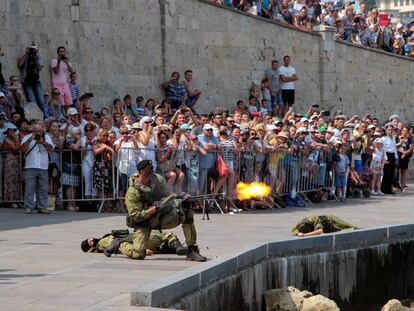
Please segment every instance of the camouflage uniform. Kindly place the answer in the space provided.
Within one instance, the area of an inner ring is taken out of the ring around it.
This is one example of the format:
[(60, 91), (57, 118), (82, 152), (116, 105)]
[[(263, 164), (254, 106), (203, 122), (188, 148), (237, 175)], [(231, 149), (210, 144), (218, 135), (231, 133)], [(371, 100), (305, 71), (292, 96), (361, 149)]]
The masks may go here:
[(353, 225), (348, 223), (337, 217), (332, 215), (322, 215), (318, 216), (312, 215), (305, 218), (291, 229), (292, 235), (296, 236), (299, 232), (306, 233), (311, 232), (318, 229), (323, 229), (323, 233), (328, 233), (340, 231), (350, 229), (356, 229), (357, 227)]
[[(177, 235), (171, 232), (166, 231), (161, 233), (157, 231), (152, 231), (148, 241), (147, 248), (155, 253), (175, 253), (174, 243), (179, 240), (178, 239)], [(107, 234), (101, 238), (96, 246), (90, 248), (88, 252), (95, 253), (102, 253), (113, 241), (115, 237), (111, 234)], [(119, 252), (129, 257), (133, 256), (132, 255), (131, 244), (132, 246), (134, 233), (130, 233), (121, 239), (121, 243), (119, 246)]]
[[(170, 229), (182, 224), (187, 246), (191, 247), (196, 244), (197, 237), (194, 222), (192, 209), (182, 210), (182, 213), (163, 215), (168, 221), (161, 221), (159, 211), (154, 215), (150, 216), (147, 211), (150, 208), (157, 202), (173, 194), (167, 187), (165, 179), (161, 176), (157, 174), (152, 175), (148, 186), (142, 185), (138, 180), (139, 173), (136, 173), (130, 177), (128, 190), (125, 199), (125, 203), (128, 211), (127, 222), (130, 227), (134, 228), (133, 241), (127, 246), (122, 247), (127, 247), (128, 257), (135, 259), (145, 259), (146, 251), (148, 247), (148, 243), (152, 229)], [(154, 225), (154, 220), (160, 220), (161, 226)]]

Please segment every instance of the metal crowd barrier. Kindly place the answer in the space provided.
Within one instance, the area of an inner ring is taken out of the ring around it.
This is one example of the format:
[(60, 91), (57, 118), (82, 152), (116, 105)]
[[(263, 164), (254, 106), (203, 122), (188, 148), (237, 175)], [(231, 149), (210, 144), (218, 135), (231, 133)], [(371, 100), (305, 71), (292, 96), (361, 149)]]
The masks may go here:
[[(238, 182), (250, 183), (254, 181), (264, 182), (272, 188), (271, 195), (299, 197), (310, 203), (307, 199), (307, 193), (318, 190), (325, 189), (329, 191), (334, 195), (335, 191), (332, 166), (329, 159), (329, 154), (321, 150), (315, 150), (309, 154), (296, 153), (292, 154), (279, 151), (264, 152), (248, 151), (234, 152), (230, 150), (202, 154), (198, 151), (177, 150), (166, 148), (157, 149), (145, 148), (122, 148), (117, 153), (108, 158), (99, 160), (99, 156), (95, 158), (91, 149), (83, 149), (78, 151), (64, 150), (57, 150), (50, 153), (50, 163), (55, 163), (58, 173), (49, 177), (49, 194), (56, 197), (56, 205), (62, 205), (71, 202), (92, 202), (99, 203), (98, 212), (102, 211), (106, 202), (117, 202), (123, 207), (123, 200), (128, 186), (129, 178), (136, 170), (136, 163), (143, 159), (149, 159), (153, 160), (156, 172), (162, 175), (166, 178), (168, 186), (175, 192), (185, 191), (192, 195), (201, 195), (219, 193), (223, 193), (224, 199), (233, 202), (236, 198), (235, 188)], [(0, 174), (2, 183), (0, 194), (2, 201), (7, 203), (20, 202), (24, 201), (24, 184), (22, 168), (24, 158), (20, 152), (1, 152), (0, 159)], [(221, 155), (229, 170), (229, 174), (225, 177), (219, 177), (214, 168), (217, 155)], [(223, 212), (222, 208), (214, 198), (203, 202), (217, 207), (219, 211)], [(10, 183), (17, 187), (19, 191), (14, 191), (10, 197)], [(15, 175), (11, 176), (8, 171), (16, 171)], [(168, 151), (170, 156), (163, 157)]]

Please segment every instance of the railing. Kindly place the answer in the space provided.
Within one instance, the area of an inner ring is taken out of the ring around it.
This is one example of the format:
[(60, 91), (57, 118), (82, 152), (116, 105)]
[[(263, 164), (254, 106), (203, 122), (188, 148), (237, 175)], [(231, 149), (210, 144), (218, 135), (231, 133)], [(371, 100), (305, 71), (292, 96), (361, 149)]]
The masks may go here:
[[(249, 151), (235, 152), (229, 150), (216, 153), (211, 151), (204, 155), (197, 151), (175, 150), (168, 148), (155, 149), (121, 148), (117, 154), (106, 154), (95, 157), (91, 149), (75, 151), (68, 150), (54, 151), (50, 153), (49, 176), (49, 194), (54, 195), (57, 203), (80, 202), (101, 202), (100, 211), (106, 202), (118, 200), (121, 205), (128, 186), (128, 178), (136, 172), (136, 164), (143, 159), (149, 159), (153, 160), (156, 172), (162, 175), (166, 178), (168, 186), (175, 192), (185, 191), (192, 195), (198, 195), (222, 192), (226, 200), (232, 201), (237, 197), (235, 191), (237, 182), (264, 182), (272, 188), (272, 195), (289, 195), (293, 197), (299, 196), (305, 200), (308, 192), (325, 189), (334, 194), (332, 164), (327, 153), (321, 150), (315, 150), (309, 154), (299, 152), (294, 154), (277, 151), (260, 153), (253, 150)], [(7, 203), (20, 202), (24, 201), (23, 155), (19, 152), (1, 152), (0, 157), (0, 173), (2, 173), (1, 197), (2, 201)], [(217, 155), (221, 156), (229, 170), (227, 176), (219, 177), (215, 169), (215, 165)], [(163, 161), (156, 161), (158, 155)]]

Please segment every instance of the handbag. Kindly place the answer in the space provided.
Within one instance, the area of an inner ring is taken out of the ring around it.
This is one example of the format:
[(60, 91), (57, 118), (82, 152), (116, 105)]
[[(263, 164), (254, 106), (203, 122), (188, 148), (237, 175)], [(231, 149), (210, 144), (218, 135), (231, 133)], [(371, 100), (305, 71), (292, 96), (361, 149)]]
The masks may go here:
[(228, 168), (225, 162), (221, 156), (219, 155), (217, 155), (216, 158), (216, 170), (218, 174), (219, 177), (226, 177), (228, 174)]
[(168, 171), (171, 171), (175, 169), (176, 167), (175, 152), (173, 151), (169, 158), (165, 159), (163, 162), (159, 162), (158, 165), (159, 169), (164, 173)]

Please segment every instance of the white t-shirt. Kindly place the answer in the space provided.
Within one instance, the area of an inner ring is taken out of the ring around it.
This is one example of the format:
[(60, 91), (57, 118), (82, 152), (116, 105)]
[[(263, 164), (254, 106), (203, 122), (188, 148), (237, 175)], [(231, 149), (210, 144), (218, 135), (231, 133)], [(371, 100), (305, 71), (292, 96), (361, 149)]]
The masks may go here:
[(96, 142), (96, 138), (95, 137), (92, 141), (92, 144), (86, 144), (86, 140), (87, 140), (86, 136), (82, 136), (81, 139), (81, 147), (82, 149), (86, 149), (89, 150), (85, 152), (83, 159), (83, 161), (87, 162), (91, 167), (93, 166), (94, 158), (93, 150), (92, 146), (94, 142), (95, 140)]
[(134, 174), (137, 171), (136, 166), (137, 164), (136, 160), (138, 156), (138, 152), (131, 139), (125, 142), (124, 140), (121, 144), (121, 142), (121, 137), (114, 142), (114, 146), (117, 145), (122, 144), (121, 145), (120, 149), (118, 151), (118, 166), (121, 161), (127, 161), (129, 165), (128, 166), (128, 170), (127, 175), (130, 176)]
[[(36, 140), (33, 139), (30, 143), (27, 152), (30, 151), (25, 159), (25, 169), (36, 169), (47, 170), (49, 162), (48, 152), (44, 146), (37, 144)], [(53, 143), (49, 135), (45, 133), (45, 142), (53, 146), (54, 147)], [(29, 135), (24, 136), (20, 144), (23, 144), (31, 138), (31, 134), (27, 134)]]
[[(280, 75), (282, 75), (286, 77), (292, 77), (296, 72), (293, 66), (285, 67), (284, 65), (280, 67), (279, 70)], [(282, 82), (281, 90), (294, 90), (295, 88), (294, 82)]]

